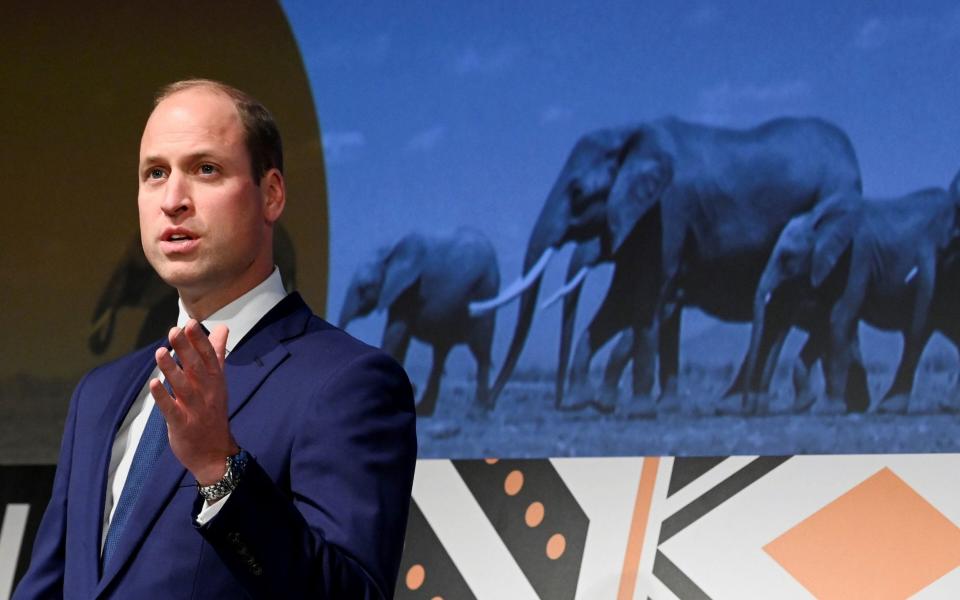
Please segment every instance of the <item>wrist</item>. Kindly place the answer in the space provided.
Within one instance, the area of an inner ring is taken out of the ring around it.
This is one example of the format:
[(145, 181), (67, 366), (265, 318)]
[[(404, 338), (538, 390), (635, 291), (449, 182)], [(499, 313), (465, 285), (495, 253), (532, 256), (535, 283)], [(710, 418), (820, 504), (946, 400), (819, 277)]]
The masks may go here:
[(220, 479), (209, 484), (205, 484), (198, 480), (197, 485), (199, 494), (210, 504), (231, 493), (241, 481), (250, 457), (246, 451), (238, 448), (237, 452), (224, 460), (223, 467), (223, 474)]
[(241, 450), (235, 443), (231, 448), (212, 456), (201, 466), (191, 471), (198, 484), (202, 486), (212, 485), (223, 478), (227, 471), (226, 462), (228, 458), (237, 454)]

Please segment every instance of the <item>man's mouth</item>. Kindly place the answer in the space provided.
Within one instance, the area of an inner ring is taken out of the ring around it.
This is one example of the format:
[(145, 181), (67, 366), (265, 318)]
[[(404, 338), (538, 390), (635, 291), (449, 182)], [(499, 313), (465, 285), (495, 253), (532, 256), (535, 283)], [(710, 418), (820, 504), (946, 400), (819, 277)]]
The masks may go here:
[(160, 239), (160, 248), (164, 253), (171, 254), (179, 254), (191, 251), (198, 244), (198, 237), (190, 231), (179, 229), (171, 229), (164, 232)]
[(192, 231), (182, 228), (176, 227), (178, 228), (169, 228), (164, 231), (160, 239), (164, 242), (183, 242), (193, 240), (197, 237)]

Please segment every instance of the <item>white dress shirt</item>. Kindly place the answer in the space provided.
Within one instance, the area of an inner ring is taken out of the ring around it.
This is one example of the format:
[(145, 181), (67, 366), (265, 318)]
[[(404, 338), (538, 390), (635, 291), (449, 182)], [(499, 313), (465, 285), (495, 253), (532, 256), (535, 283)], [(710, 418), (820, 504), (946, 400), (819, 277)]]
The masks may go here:
[[(156, 404), (149, 390), (149, 380), (159, 377), (163, 382), (163, 375), (156, 367), (128, 412), (116, 435), (112, 449), (108, 473), (101, 541), (101, 551), (136, 450), (150, 413)], [(250, 291), (217, 311), (202, 323), (210, 332), (218, 325), (226, 325), (229, 330), (225, 354), (230, 354), (238, 342), (275, 306), (286, 296), (279, 271), (275, 266), (270, 276)], [(212, 505), (205, 503), (196, 521), (202, 525), (214, 517), (228, 498), (229, 494)], [(190, 318), (181, 300), (177, 325), (182, 328)]]

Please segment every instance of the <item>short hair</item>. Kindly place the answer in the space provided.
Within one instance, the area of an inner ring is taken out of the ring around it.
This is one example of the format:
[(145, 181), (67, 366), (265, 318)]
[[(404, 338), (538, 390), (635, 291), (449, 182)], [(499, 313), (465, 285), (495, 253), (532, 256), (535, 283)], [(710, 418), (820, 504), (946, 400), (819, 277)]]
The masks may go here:
[(273, 117), (263, 104), (245, 92), (219, 81), (200, 78), (193, 78), (173, 82), (161, 88), (155, 96), (154, 107), (169, 97), (179, 92), (198, 87), (209, 88), (230, 98), (238, 112), (244, 132), (245, 143), (251, 162), (251, 170), (254, 180), (257, 185), (268, 170), (275, 168), (283, 174), (283, 159), (282, 142), (279, 130)]

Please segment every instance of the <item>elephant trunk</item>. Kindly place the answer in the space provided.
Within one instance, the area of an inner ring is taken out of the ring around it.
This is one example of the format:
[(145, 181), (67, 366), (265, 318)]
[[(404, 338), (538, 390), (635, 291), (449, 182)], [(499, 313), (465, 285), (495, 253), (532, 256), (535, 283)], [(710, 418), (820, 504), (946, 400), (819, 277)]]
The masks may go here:
[(751, 335), (746, 361), (746, 376), (744, 382), (745, 394), (757, 391), (757, 385), (761, 376), (761, 370), (766, 366), (757, 364), (763, 357), (759, 357), (761, 344), (765, 331), (767, 308), (772, 298), (773, 292), (776, 288), (776, 283), (772, 275), (765, 273), (761, 280), (754, 297), (753, 316)]
[(102, 311), (98, 311), (98, 317), (96, 317), (93, 330), (88, 339), (88, 346), (93, 354), (98, 355), (103, 354), (109, 346), (112, 339), (116, 317), (116, 309), (107, 309)]
[[(585, 267), (580, 269), (570, 282), (563, 289), (570, 288), (570, 293), (564, 296), (561, 329), (561, 334), (558, 357), (558, 365), (555, 384), (555, 406), (561, 406), (563, 400), (565, 383), (571, 352), (574, 327), (577, 309), (583, 281), (589, 269)], [(575, 266), (571, 263), (571, 267)]]
[[(555, 252), (553, 247), (562, 243), (565, 230), (557, 227), (553, 207), (557, 204), (548, 200), (535, 225), (528, 244), (524, 260), (523, 277), (519, 280), (524, 283), (520, 297), (517, 320), (513, 337), (503, 364), (491, 389), (490, 402), (494, 404), (511, 376), (524, 346), (532, 321), (543, 273), (551, 256)], [(555, 199), (555, 194), (551, 194), (551, 200)]]
[(346, 328), (350, 321), (357, 317), (359, 305), (355, 295), (348, 293), (341, 308), (337, 326), (341, 329), (346, 329)]

